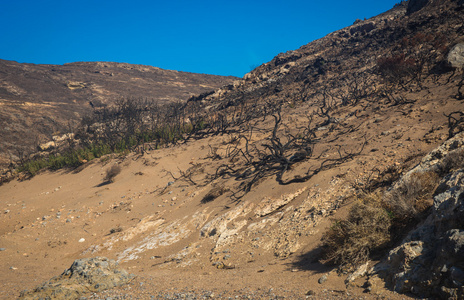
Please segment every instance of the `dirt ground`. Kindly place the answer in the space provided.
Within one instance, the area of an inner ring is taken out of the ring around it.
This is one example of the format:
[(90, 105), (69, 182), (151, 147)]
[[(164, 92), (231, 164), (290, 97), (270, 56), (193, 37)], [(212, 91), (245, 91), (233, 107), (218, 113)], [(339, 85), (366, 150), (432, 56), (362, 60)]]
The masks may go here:
[[(451, 93), (439, 86), (418, 97), (416, 102), (392, 109), (373, 108), (345, 121), (361, 128), (333, 142), (322, 143), (317, 150), (329, 157), (337, 155), (336, 146), (342, 144), (348, 149), (356, 149), (366, 136), (368, 141), (362, 154), (333, 168), (320, 172), (304, 183), (279, 185), (272, 175), (258, 182), (250, 192), (237, 199), (234, 193), (240, 190), (240, 180), (228, 176), (208, 182), (208, 178), (225, 159), (231, 136), (217, 136), (149, 152), (143, 155), (135, 153), (122, 157), (108, 157), (92, 161), (75, 170), (45, 171), (29, 180), (8, 182), (0, 187), (0, 298), (5, 299), (17, 298), (22, 290), (31, 289), (54, 276), (60, 275), (77, 258), (102, 256), (119, 261), (120, 266), (136, 276), (130, 284), (110, 291), (88, 296), (94, 299), (114, 297), (138, 299), (188, 297), (189, 293), (208, 298), (247, 297), (251, 299), (285, 297), (289, 299), (314, 298), (408, 299), (405, 295), (394, 294), (380, 282), (368, 289), (362, 277), (346, 287), (346, 274), (339, 275), (332, 267), (318, 263), (321, 239), (333, 220), (345, 216), (357, 187), (367, 184), (375, 172), (390, 167), (409, 168), (425, 154), (447, 138), (447, 121), (443, 114), (460, 109), (461, 101), (451, 100)], [(122, 170), (113, 183), (104, 183), (105, 172), (112, 164), (118, 164)], [(297, 165), (289, 174), (296, 174), (318, 164), (320, 160), (313, 159)], [(209, 202), (201, 203), (206, 194), (218, 187), (225, 187), (223, 194)], [(222, 159), (212, 159), (213, 148)], [(285, 112), (295, 122), (297, 114)], [(350, 110), (345, 110), (340, 115), (350, 116)], [(328, 277), (326, 281), (319, 283), (322, 276)], [(181, 178), (188, 173), (192, 176)]]

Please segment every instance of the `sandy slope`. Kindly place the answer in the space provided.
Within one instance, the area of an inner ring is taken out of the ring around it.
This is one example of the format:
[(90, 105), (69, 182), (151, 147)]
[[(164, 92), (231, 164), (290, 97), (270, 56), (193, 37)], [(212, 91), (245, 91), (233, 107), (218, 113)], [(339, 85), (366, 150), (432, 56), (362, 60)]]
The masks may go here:
[[(361, 155), (338, 166), (319, 173), (306, 182), (280, 186), (272, 176), (261, 181), (247, 194), (238, 200), (231, 196), (239, 190), (240, 180), (224, 177), (208, 183), (207, 177), (213, 174), (219, 165), (227, 162), (226, 153), (231, 140), (231, 136), (217, 136), (159, 150), (142, 155), (134, 153), (124, 157), (105, 158), (88, 163), (78, 170), (43, 173), (27, 181), (13, 181), (0, 187), (0, 249), (0, 298), (7, 299), (16, 298), (21, 290), (33, 288), (44, 281), (59, 274), (77, 258), (99, 256), (118, 260), (123, 268), (138, 276), (129, 286), (119, 289), (119, 294), (138, 295), (143, 299), (161, 292), (189, 290), (198, 291), (214, 291), (216, 296), (247, 294), (255, 297), (272, 294), (295, 298), (303, 297), (311, 289), (318, 298), (333, 297), (347, 298), (358, 294), (365, 297), (407, 298), (391, 293), (379, 283), (370, 294), (363, 294), (364, 279), (360, 279), (348, 289), (343, 282), (346, 276), (338, 276), (335, 271), (318, 263), (316, 259), (321, 238), (334, 217), (343, 217), (350, 204), (356, 187), (367, 183), (376, 168), (383, 170), (389, 167), (409, 168), (424, 154), (446, 139), (447, 121), (443, 114), (460, 109), (462, 104), (452, 98), (454, 92), (445, 86), (439, 85), (415, 94), (417, 102), (395, 107), (379, 104), (367, 108), (353, 116), (356, 107), (345, 108), (337, 112), (347, 124), (360, 128), (331, 142), (324, 138), (324, 129), (318, 131), (321, 137), (314, 158), (297, 164), (289, 173), (298, 174), (316, 166), (325, 158), (337, 156), (337, 145), (350, 152), (358, 149), (366, 136), (368, 142)], [(304, 106), (296, 110), (289, 109), (284, 112), (285, 120), (296, 126), (304, 120)], [(123, 169), (112, 184), (103, 184), (103, 178), (108, 167), (116, 163)], [(213, 201), (202, 205), (201, 200), (215, 185), (230, 189)], [(179, 178), (182, 172), (192, 172), (192, 181)], [(211, 152), (215, 147), (221, 159), (212, 160)], [(319, 285), (318, 278), (328, 273), (328, 281)], [(260, 125), (269, 128), (269, 119)]]

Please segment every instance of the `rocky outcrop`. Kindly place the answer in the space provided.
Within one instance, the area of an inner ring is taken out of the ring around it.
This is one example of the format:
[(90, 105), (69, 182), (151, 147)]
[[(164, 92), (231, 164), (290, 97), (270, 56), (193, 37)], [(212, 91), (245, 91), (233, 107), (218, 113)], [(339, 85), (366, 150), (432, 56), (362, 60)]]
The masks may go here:
[(358, 32), (362, 33), (363, 34), (367, 33), (375, 29), (375, 24), (372, 22), (367, 22), (369, 23), (362, 24), (358, 26), (352, 27), (350, 30), (350, 34), (352, 34), (352, 35)]
[(59, 276), (53, 278), (31, 291), (23, 291), (18, 299), (77, 299), (87, 292), (97, 292), (123, 285), (129, 282), (134, 277), (119, 267), (116, 261), (101, 257), (95, 258), (88, 258), (75, 260), (71, 267), (67, 269)]
[(374, 268), (374, 272), (385, 278), (396, 292), (405, 293), (411, 292), (421, 297), (432, 297), (462, 299), (464, 295), (464, 178), (464, 153), (463, 149), (464, 135), (460, 134), (426, 156), (420, 165), (412, 171), (431, 171), (448, 174), (444, 176), (435, 192), (431, 214), (417, 228), (410, 232), (401, 245), (390, 251), (386, 262), (379, 264)]

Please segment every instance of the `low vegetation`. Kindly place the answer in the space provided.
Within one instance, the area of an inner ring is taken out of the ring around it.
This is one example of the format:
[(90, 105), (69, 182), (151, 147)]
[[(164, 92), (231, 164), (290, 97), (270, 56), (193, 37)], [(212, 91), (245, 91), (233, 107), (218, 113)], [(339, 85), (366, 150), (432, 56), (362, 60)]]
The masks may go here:
[(400, 240), (408, 230), (405, 230), (417, 224), (427, 216), (427, 212), (433, 203), (432, 196), (439, 183), (440, 177), (437, 172), (428, 171), (424, 172), (416, 172), (404, 177), (388, 191), (383, 192), (379, 191), (362, 195), (353, 206), (346, 220), (336, 220), (323, 241), (323, 262), (340, 265), (341, 270), (348, 271), (367, 261), (373, 254), (380, 253)]
[(391, 214), (375, 202), (364, 199), (360, 199), (357, 203), (353, 205), (346, 220), (337, 220), (328, 231), (323, 241), (324, 245), (323, 262), (339, 265), (342, 270), (350, 270), (359, 265), (367, 261), (370, 255), (374, 252), (384, 248), (389, 245), (391, 238), (390, 230), (392, 222)]

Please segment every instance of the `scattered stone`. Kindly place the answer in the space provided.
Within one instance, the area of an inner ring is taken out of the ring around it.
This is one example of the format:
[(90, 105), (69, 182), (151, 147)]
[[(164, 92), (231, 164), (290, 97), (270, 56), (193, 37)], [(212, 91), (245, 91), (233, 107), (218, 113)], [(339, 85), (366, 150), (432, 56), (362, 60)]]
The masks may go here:
[(86, 239), (82, 238), (81, 239), (80, 238), (78, 242), (81, 243), (86, 241), (84, 240)]
[(327, 281), (328, 277), (327, 274), (325, 274), (319, 278), (318, 281), (319, 284), (322, 284)]
[(355, 280), (365, 275), (367, 275), (366, 274), (368, 270), (369, 262), (366, 262), (366, 263), (358, 267), (354, 272), (349, 275), (345, 281), (345, 284), (349, 284)]
[(214, 266), (218, 269), (233, 269), (236, 267), (230, 264), (227, 264), (223, 262), (216, 262), (212, 264), (214, 265), (212, 266)]
[(313, 296), (317, 294), (313, 291), (313, 290), (309, 290), (306, 294), (306, 296)]
[(0, 251), (5, 251), (7, 249), (5, 248), (0, 248)]

